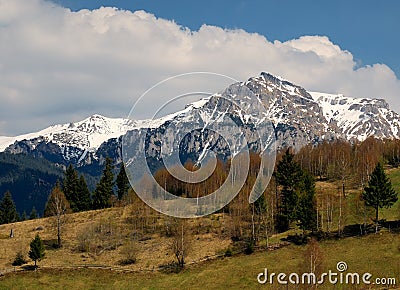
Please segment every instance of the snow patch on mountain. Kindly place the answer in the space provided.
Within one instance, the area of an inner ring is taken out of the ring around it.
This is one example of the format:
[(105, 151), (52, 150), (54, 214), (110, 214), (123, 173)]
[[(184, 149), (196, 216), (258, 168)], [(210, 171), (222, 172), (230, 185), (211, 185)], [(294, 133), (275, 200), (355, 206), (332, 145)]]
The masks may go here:
[[(105, 142), (113, 138), (117, 138), (123, 135), (129, 130), (144, 128), (156, 128), (173, 119), (189, 115), (192, 110), (202, 107), (209, 99), (208, 97), (188, 105), (183, 110), (157, 118), (140, 120), (133, 120), (126, 118), (110, 118), (95, 114), (79, 122), (55, 125), (49, 127), (37, 132), (12, 137), (4, 136), (0, 136), (0, 152), (5, 151), (8, 147), (16, 142), (41, 138), (44, 142), (48, 143), (52, 142), (58, 145), (63, 149), (65, 157), (70, 157), (69, 147), (75, 147), (85, 152), (80, 156), (80, 160), (84, 158), (88, 152), (94, 152)], [(32, 149), (34, 149), (35, 144), (31, 143)]]
[(354, 139), (361, 141), (372, 135), (379, 138), (399, 138), (400, 128), (400, 116), (395, 112), (390, 109), (388, 103), (382, 99), (374, 99), (347, 97), (341, 94), (332, 94), (316, 92), (309, 92), (313, 99), (319, 103), (323, 111), (323, 113), (328, 123), (335, 122), (349, 140)]
[(109, 118), (99, 115), (93, 115), (80, 122), (51, 126), (38, 132), (12, 137), (0, 137), (0, 151), (4, 151), (9, 146), (18, 141), (27, 140), (31, 140), (37, 138), (42, 137), (46, 143), (53, 142), (61, 147), (68, 146), (72, 146), (83, 150), (94, 151), (104, 142), (112, 138), (116, 138), (126, 133), (130, 129), (138, 125), (133, 121), (128, 119), (118, 118)]

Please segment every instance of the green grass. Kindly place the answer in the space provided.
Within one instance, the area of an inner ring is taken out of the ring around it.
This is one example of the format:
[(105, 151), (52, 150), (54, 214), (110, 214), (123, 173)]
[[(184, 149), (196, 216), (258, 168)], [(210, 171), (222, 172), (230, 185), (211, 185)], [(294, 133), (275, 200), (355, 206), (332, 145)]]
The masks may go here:
[[(358, 199), (360, 199), (361, 189), (348, 189), (347, 192), (346, 199), (342, 199), (343, 204), (343, 208), (344, 224), (349, 225), (354, 224), (363, 223), (363, 213), (357, 213), (357, 203), (359, 203)], [(383, 208), (379, 210), (379, 220), (395, 221), (400, 219), (400, 194), (399, 196), (399, 200), (393, 205), (389, 208)], [(396, 168), (391, 170), (387, 173), (392, 183), (393, 187), (397, 193), (400, 193), (400, 169)], [(333, 229), (337, 230), (338, 204), (336, 204), (334, 211), (334, 216)], [(375, 214), (373, 209), (369, 207), (369, 213), (367, 219), (367, 223), (373, 223), (373, 219), (375, 218)]]
[[(279, 289), (278, 285), (258, 285), (256, 278), (257, 274), (267, 268), (272, 272), (283, 272), (287, 273), (296, 272), (302, 273), (300, 266), (305, 260), (304, 254), (305, 246), (296, 246), (292, 245), (272, 252), (258, 252), (248, 256), (242, 255), (202, 263), (190, 267), (178, 274), (165, 274), (157, 272), (143, 273), (124, 273), (108, 270), (89, 269), (69, 270), (40, 270), (36, 272), (12, 273), (0, 278), (0, 289)], [(323, 255), (323, 265), (324, 271), (332, 270), (336, 271), (336, 262), (345, 261), (348, 265), (348, 271), (361, 273), (370, 272), (376, 277), (391, 277), (400, 278), (400, 235), (387, 232), (379, 234), (373, 234), (363, 237), (324, 241), (319, 244)], [(337, 285), (335, 289), (355, 289)], [(326, 285), (318, 289), (334, 289)]]
[[(390, 208), (386, 209), (382, 209), (380, 212), (380, 217), (381, 219), (392, 220), (399, 220), (400, 218), (400, 197), (399, 195), (399, 200)], [(389, 177), (392, 183), (393, 187), (398, 194), (400, 193), (400, 169), (397, 168), (392, 170), (388, 173), (388, 177)]]
[[(166, 274), (158, 272), (146, 272), (132, 273), (95, 269), (65, 269), (61, 270), (47, 269), (40, 269), (35, 272), (10, 273), (4, 277), (0, 277), (0, 289), (208, 289), (280, 289), (277, 285), (259, 285), (256, 280), (257, 274), (267, 268), (273, 272), (298, 272), (302, 273), (301, 266), (305, 261), (305, 246), (298, 246), (293, 245), (271, 252), (258, 252), (248, 256), (242, 255), (211, 261), (189, 266), (179, 274)], [(396, 277), (400, 284), (400, 234), (386, 232), (360, 237), (324, 241), (319, 244), (324, 257), (323, 266), (325, 271), (336, 270), (336, 264), (340, 261), (346, 261), (351, 272), (370, 272), (376, 277)], [(352, 189), (346, 199), (347, 209), (346, 225), (360, 222), (360, 217), (354, 214), (359, 191)], [(400, 200), (392, 208), (380, 210), (380, 218), (388, 220), (400, 220)], [(389, 176), (396, 191), (400, 193), (400, 168), (389, 171)], [(365, 288), (348, 288), (338, 285), (334, 288), (326, 285), (318, 289), (363, 289)], [(275, 243), (289, 233), (285, 233), (271, 237), (270, 242)], [(296, 289), (293, 287), (283, 287), (282, 289)], [(293, 229), (291, 233), (295, 233), (297, 229)]]
[(391, 180), (393, 186), (397, 192), (400, 192), (400, 169), (392, 169), (388, 174), (388, 175)]

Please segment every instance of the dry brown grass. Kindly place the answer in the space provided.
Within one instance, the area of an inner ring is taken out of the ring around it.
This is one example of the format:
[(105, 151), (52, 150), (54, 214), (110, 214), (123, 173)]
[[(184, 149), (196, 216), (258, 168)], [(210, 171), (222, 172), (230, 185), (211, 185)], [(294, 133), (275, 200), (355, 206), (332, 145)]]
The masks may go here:
[[(11, 264), (17, 252), (22, 251), (27, 259), (29, 244), (37, 232), (46, 243), (46, 258), (40, 262), (38, 266), (59, 267), (64, 267), (84, 265), (106, 265), (114, 267), (120, 267), (120, 261), (124, 259), (122, 245), (126, 243), (134, 230), (128, 219), (133, 209), (132, 206), (69, 214), (63, 232), (63, 248), (56, 249), (51, 246), (56, 240), (56, 233), (53, 227), (51, 218), (45, 218), (9, 224), (0, 226), (0, 270), (12, 268)], [(221, 214), (189, 221), (194, 241), (192, 250), (187, 258), (187, 262), (197, 261), (213, 255), (226, 249), (230, 243), (230, 238), (222, 234), (225, 222)], [(168, 248), (170, 238), (164, 236), (162, 232), (163, 218), (158, 216), (158, 228), (143, 235), (144, 239), (137, 241), (137, 260), (135, 264), (123, 266), (123, 268), (135, 270), (157, 269), (159, 265), (174, 262), (174, 257)], [(114, 249), (105, 250), (97, 249), (91, 252), (85, 252), (79, 251), (79, 241), (76, 237), (100, 224), (112, 224), (113, 229), (118, 233), (117, 239), (121, 240)], [(8, 237), (12, 228), (14, 232), (14, 238)]]

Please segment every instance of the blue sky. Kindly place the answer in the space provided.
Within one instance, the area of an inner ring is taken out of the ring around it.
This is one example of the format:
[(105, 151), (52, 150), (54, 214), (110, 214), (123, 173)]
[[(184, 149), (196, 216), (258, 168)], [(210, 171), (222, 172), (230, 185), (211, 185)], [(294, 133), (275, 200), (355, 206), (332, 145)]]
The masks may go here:
[(263, 0), (243, 1), (218, 1), (214, 0), (192, 1), (167, 1), (163, 0), (127, 1), (94, 1), (56, 0), (55, 2), (74, 10), (98, 8), (102, 6), (110, 6), (133, 11), (142, 9), (159, 17), (174, 20), (179, 24), (197, 31), (202, 24), (208, 24), (231, 29), (238, 28), (264, 35), (270, 41), (276, 40), (285, 41), (305, 35), (324, 35), (343, 49), (350, 51), (361, 65), (379, 63), (385, 63), (395, 71), (396, 75), (400, 77), (400, 58), (399, 54), (400, 40), (400, 1), (392, 0), (383, 1), (357, 0), (319, 1), (313, 0), (295, 1), (267, 1)]
[[(384, 98), (396, 112), (400, 112), (400, 60), (398, 56), (400, 19), (400, 1), (389, 0), (383, 5), (376, 1), (257, 1), (149, 1), (0, 0), (0, 132), (0, 136), (34, 132), (53, 124), (79, 121), (93, 114), (100, 114), (110, 117), (126, 117), (135, 101), (154, 84), (174, 75), (196, 71), (205, 71), (227, 75), (242, 81), (266, 71), (284, 78), (309, 90), (357, 97)], [(149, 108), (160, 100), (147, 100)]]

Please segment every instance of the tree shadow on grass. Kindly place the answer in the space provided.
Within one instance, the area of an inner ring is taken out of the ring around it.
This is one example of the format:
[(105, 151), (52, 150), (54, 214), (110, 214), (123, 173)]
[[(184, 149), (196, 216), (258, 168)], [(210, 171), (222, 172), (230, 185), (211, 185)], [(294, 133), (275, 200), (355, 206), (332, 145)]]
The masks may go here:
[(400, 233), (400, 220), (393, 221), (389, 221), (383, 220), (379, 222), (380, 226), (381, 226), (389, 230), (390, 232), (395, 233)]
[(37, 268), (39, 267), (34, 268), (36, 267), (33, 265), (23, 265), (25, 266), (21, 266), (21, 270), (22, 269), (26, 271), (33, 271)]

